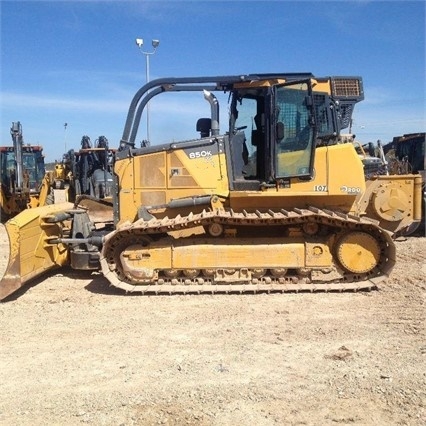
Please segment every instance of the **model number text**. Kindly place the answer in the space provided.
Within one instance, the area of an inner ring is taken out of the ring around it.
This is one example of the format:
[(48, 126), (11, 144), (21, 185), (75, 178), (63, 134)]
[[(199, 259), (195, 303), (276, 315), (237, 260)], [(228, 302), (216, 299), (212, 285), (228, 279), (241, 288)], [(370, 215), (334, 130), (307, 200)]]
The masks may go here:
[(212, 155), (211, 151), (204, 150), (202, 151), (190, 152), (189, 154), (189, 158), (192, 159), (208, 157), (212, 156)]

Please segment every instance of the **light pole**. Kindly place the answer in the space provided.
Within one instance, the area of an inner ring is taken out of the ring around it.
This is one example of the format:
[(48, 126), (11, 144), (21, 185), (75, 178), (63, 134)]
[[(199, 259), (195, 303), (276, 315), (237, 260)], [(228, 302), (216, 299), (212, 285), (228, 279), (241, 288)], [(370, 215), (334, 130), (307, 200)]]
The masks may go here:
[(68, 124), (66, 121), (64, 124), (64, 142), (65, 154), (67, 150), (67, 146), (66, 133)]
[[(155, 53), (160, 43), (161, 42), (157, 39), (153, 39), (152, 42), (153, 51), (149, 52), (141, 50), (144, 43), (144, 40), (140, 38), (136, 38), (136, 43), (142, 53), (145, 55), (146, 59), (146, 82), (147, 84), (150, 80), (149, 71), (149, 57)], [(150, 142), (149, 129), (149, 101), (146, 106), (147, 129), (147, 144), (148, 146)]]

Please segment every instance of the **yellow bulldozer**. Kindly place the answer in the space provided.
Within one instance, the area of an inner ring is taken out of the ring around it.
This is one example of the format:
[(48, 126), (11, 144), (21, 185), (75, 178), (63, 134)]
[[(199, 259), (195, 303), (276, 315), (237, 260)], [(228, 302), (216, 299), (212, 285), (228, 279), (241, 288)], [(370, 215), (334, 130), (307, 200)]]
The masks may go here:
[[(308, 72), (205, 77), (164, 78), (151, 81), (137, 91), (131, 102), (120, 143), (113, 160), (112, 202), (108, 207), (92, 197), (92, 206), (69, 203), (58, 204), (26, 210), (6, 223), (10, 244), (10, 258), (7, 270), (0, 284), (0, 299), (4, 299), (29, 281), (50, 269), (68, 265), (76, 269), (101, 271), (110, 284), (127, 292), (154, 293), (341, 291), (373, 288), (390, 274), (395, 262), (395, 246), (391, 232), (382, 227), (380, 218), (369, 218), (363, 198), (367, 188), (364, 165), (354, 146), (341, 138), (341, 130), (349, 126), (355, 104), (364, 99), (362, 79), (358, 77), (316, 77)], [(195, 125), (200, 137), (152, 145), (135, 146), (142, 115), (149, 101), (156, 96), (179, 92), (198, 93), (207, 101), (210, 116), (200, 118)], [(413, 176), (410, 181), (412, 220), (416, 221), (422, 193)], [(223, 94), (229, 111), (225, 131), (220, 131), (219, 94)], [(387, 203), (386, 197), (376, 196), (376, 203)]]

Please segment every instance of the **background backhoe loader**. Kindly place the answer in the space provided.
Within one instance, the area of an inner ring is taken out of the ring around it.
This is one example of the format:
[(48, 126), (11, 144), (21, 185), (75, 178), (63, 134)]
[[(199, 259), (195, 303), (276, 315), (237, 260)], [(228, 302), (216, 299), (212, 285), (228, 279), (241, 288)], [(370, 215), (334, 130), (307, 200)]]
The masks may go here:
[(21, 122), (12, 122), (11, 133), (13, 145), (0, 147), (1, 192), (0, 193), (1, 221), (5, 222), (13, 216), (26, 209), (38, 207), (65, 202), (75, 202), (78, 196), (80, 201), (84, 198), (89, 199), (93, 197), (100, 199), (107, 200), (112, 204), (112, 160), (115, 150), (110, 148), (106, 136), (100, 136), (93, 148), (89, 136), (82, 136), (81, 147), (78, 151), (70, 150), (65, 154), (63, 160), (55, 165), (54, 170), (45, 171), (43, 148), (38, 145), (24, 144)]
[(25, 145), (23, 141), (23, 136), (21, 122), (12, 122), (10, 131), (12, 138), (13, 146), (0, 146), (0, 177), (1, 181), (0, 200), (0, 218), (2, 222), (15, 215), (26, 208), (39, 206), (39, 199), (40, 187), (45, 173), (45, 169), (43, 152), (43, 148), (38, 145)]
[(93, 197), (99, 199), (107, 199), (112, 200), (112, 163), (115, 150), (108, 147), (108, 139), (104, 136), (100, 136), (96, 141), (95, 147), (92, 147), (92, 143), (89, 137), (86, 135), (82, 137), (80, 150), (71, 149), (63, 155), (62, 161), (55, 164), (55, 169), (46, 174), (46, 178), (42, 185), (46, 188), (48, 194), (41, 205), (51, 204), (61, 202), (75, 202), (78, 197), (80, 199)]

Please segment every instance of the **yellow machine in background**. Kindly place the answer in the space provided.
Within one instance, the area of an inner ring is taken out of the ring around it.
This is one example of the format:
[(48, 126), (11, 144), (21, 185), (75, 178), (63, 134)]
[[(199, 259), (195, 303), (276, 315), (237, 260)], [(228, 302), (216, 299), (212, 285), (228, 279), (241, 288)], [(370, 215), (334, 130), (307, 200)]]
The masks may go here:
[(3, 222), (27, 208), (35, 207), (39, 205), (39, 198), (40, 186), (45, 173), (45, 169), (43, 152), (43, 148), (38, 145), (25, 145), (23, 141), (23, 136), (21, 122), (13, 122), (10, 130), (13, 142), (13, 146), (0, 146), (0, 177), (1, 181), (0, 198), (0, 220)]
[[(90, 208), (68, 205), (48, 206), (24, 212), (6, 224), (11, 244), (11, 260), (0, 285), (0, 300), (33, 278), (51, 268), (69, 264), (76, 269), (100, 269), (111, 284), (126, 291), (142, 293), (296, 291), (356, 290), (374, 287), (389, 275), (395, 262), (395, 248), (391, 234), (377, 220), (369, 218), (362, 200), (367, 188), (363, 163), (352, 143), (346, 143), (340, 136), (341, 130), (349, 126), (355, 104), (364, 98), (362, 80), (358, 77), (316, 77), (311, 74), (272, 74), (160, 79), (149, 82), (136, 93), (131, 103), (119, 148), (114, 157), (113, 208), (101, 218), (92, 216)], [(200, 91), (210, 106), (210, 117), (197, 120), (199, 138), (137, 148), (135, 143), (142, 113), (149, 100), (158, 94)], [(219, 101), (215, 93), (225, 93), (229, 102), (229, 124), (224, 132), (219, 131)], [(412, 200), (415, 205), (420, 194), (415, 193)]]
[(45, 170), (43, 150), (42, 146), (28, 145), (23, 144), (22, 127), (20, 122), (14, 122), (10, 128), (14, 146), (0, 147), (1, 189), (0, 193), (1, 221), (5, 222), (23, 210), (66, 202), (75, 202), (77, 198), (81, 199), (93, 197), (104, 200), (109, 199), (112, 203), (112, 160), (115, 150), (108, 147), (108, 139), (104, 136), (100, 136), (96, 141), (96, 146), (92, 147), (89, 136), (83, 136), (81, 143), (81, 149), (77, 151), (69, 150), (63, 157), (62, 161), (56, 164), (53, 170)]

